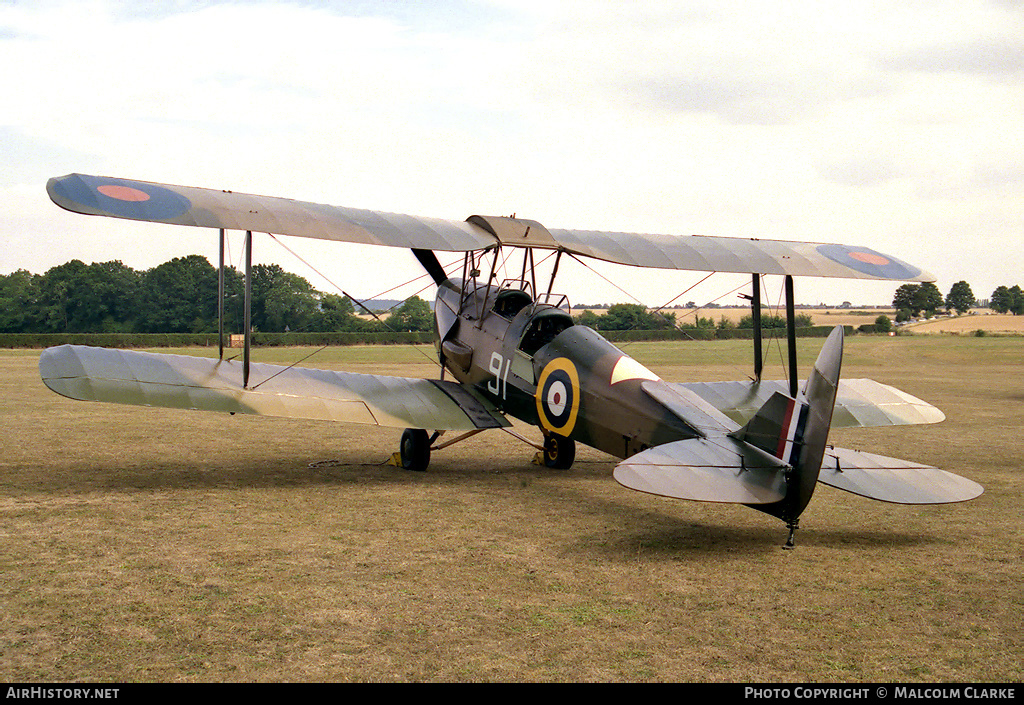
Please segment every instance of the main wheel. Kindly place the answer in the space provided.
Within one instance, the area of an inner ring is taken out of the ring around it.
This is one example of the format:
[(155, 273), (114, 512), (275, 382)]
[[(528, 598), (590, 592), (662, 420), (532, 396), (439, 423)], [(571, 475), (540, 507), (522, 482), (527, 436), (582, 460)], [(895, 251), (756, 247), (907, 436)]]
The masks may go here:
[(554, 469), (569, 469), (573, 464), (575, 457), (575, 445), (574, 440), (553, 434), (546, 435), (544, 443), (544, 454), (543, 452), (545, 466)]
[(430, 453), (430, 441), (426, 430), (420, 429), (406, 429), (403, 433), (400, 444), (400, 452), (403, 468), (412, 471), (425, 471), (429, 465)]

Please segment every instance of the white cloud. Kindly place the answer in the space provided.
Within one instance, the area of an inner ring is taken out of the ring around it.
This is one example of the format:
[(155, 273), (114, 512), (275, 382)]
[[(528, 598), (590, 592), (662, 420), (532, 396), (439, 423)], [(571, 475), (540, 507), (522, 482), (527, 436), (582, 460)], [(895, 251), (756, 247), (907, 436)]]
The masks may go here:
[[(553, 226), (837, 241), (876, 247), (936, 272), (941, 289), (965, 277), (979, 293), (1019, 277), (1021, 258), (1005, 245), (1018, 239), (1024, 153), (1024, 79), (1013, 67), (1020, 50), (1022, 13), (1011, 5), (980, 2), (636, 2), (490, 1), (433, 3), (174, 3), (153, 7), (94, 1), (0, 6), (0, 60), (7, 69), (0, 78), (0, 122), (6, 168), (0, 194), (6, 247), (2, 267), (41, 270), (75, 256), (148, 266), (213, 241), (172, 229), (69, 216), (49, 204), (42, 189), (46, 176), (77, 171), (258, 192), (377, 209), (458, 218), (474, 213), (518, 213)], [(361, 279), (335, 246), (288, 242), (331, 264), (334, 281)], [(805, 300), (858, 299), (830, 282), (806, 280), (797, 289)], [(658, 273), (641, 287), (652, 304), (691, 279)], [(77, 240), (59, 247), (27, 234), (32, 228), (77, 232)], [(949, 258), (950, 247), (982, 233), (985, 239), (969, 258)], [(579, 301), (612, 296), (599, 281), (573, 298)], [(884, 302), (890, 295), (850, 282), (841, 286)], [(118, 251), (118, 239), (133, 241), (130, 253)], [(419, 273), (411, 262), (397, 277)]]

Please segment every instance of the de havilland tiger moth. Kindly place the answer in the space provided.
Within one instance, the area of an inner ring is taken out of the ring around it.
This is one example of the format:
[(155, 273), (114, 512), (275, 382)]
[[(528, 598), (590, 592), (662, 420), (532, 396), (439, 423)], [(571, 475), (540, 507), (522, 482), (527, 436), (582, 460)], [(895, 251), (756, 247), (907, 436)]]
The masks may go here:
[[(242, 361), (223, 359), (223, 315), (220, 359), (65, 345), (44, 350), (39, 363), (42, 380), (52, 391), (72, 399), (368, 424), (404, 429), (395, 459), (406, 470), (427, 470), (431, 453), (484, 430), (503, 429), (530, 443), (511, 429), (510, 417), (539, 429), (542, 464), (552, 468), (570, 468), (579, 442), (620, 459), (612, 475), (625, 488), (687, 500), (744, 504), (784, 521), (789, 531), (786, 547), (792, 547), (799, 519), (819, 483), (885, 502), (920, 504), (960, 502), (979, 496), (984, 489), (973, 481), (932, 466), (828, 445), (830, 428), (936, 423), (946, 418), (937, 408), (896, 388), (866, 379), (840, 380), (844, 329), (833, 329), (804, 383), (797, 381), (792, 277), (803, 276), (923, 282), (935, 279), (917, 267), (865, 247), (745, 238), (663, 235), (551, 229), (526, 218), (475, 215), (456, 221), (347, 208), (225, 191), (71, 173), (48, 181), (47, 193), (58, 206), (77, 213), (220, 230), (222, 283), (225, 230), (246, 231), (245, 345)], [(437, 286), (434, 332), (441, 379), (419, 379), (249, 363), (249, 290), (252, 231), (410, 249)], [(672, 383), (663, 380), (588, 327), (574, 323), (565, 297), (551, 293), (562, 257), (591, 258), (638, 267), (751, 274), (755, 378), (736, 382)], [(761, 380), (760, 279), (764, 275), (783, 275), (786, 295), (789, 380)], [(546, 291), (539, 291), (534, 251), (550, 250), (555, 258)], [(522, 276), (499, 281), (497, 264), (511, 250), (522, 254)], [(449, 276), (434, 253), (462, 252), (461, 277)], [(462, 432), (453, 439), (443, 439), (444, 432)]]

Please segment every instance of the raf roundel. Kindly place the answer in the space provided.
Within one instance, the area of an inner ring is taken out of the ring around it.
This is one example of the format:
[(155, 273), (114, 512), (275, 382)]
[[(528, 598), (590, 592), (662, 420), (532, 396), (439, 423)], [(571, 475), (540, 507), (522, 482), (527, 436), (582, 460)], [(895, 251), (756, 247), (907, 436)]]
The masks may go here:
[(908, 280), (913, 279), (920, 275), (922, 270), (892, 257), (887, 256), (865, 247), (854, 247), (842, 245), (824, 244), (816, 247), (819, 253), (835, 262), (846, 266), (855, 271), (877, 278), (897, 280)]
[(565, 358), (557, 358), (546, 365), (539, 378), (536, 396), (537, 410), (541, 425), (546, 430), (566, 437), (570, 435), (575, 425), (579, 408), (579, 380), (577, 371), (572, 362)]
[(81, 176), (62, 184), (69, 198), (78, 203), (90, 204), (99, 209), (105, 215), (157, 222), (173, 222), (188, 212), (192, 205), (188, 198), (169, 188), (152, 183), (105, 177)]

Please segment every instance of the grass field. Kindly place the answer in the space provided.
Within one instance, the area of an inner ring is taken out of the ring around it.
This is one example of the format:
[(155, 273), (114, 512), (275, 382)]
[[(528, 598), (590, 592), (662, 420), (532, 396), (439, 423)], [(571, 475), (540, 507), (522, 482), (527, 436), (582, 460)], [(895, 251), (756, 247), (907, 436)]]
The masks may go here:
[[(38, 351), (0, 350), (2, 437), (0, 679), (8, 681), (646, 681), (1021, 681), (1024, 673), (1024, 589), (1020, 460), (1024, 451), (1024, 339), (1011, 337), (864, 337), (848, 339), (844, 376), (870, 376), (930, 401), (946, 411), (947, 421), (932, 426), (837, 431), (835, 443), (935, 464), (983, 483), (986, 494), (967, 504), (918, 508), (877, 503), (822, 486), (803, 517), (796, 551), (782, 551), (783, 523), (744, 507), (683, 502), (630, 492), (610, 478), (614, 460), (585, 448), (571, 471), (548, 471), (529, 464), (533, 450), (502, 433), (484, 434), (434, 455), (429, 473), (408, 473), (380, 464), (395, 450), (400, 430), (71, 402), (47, 391), (37, 378)], [(703, 343), (633, 343), (625, 349), (668, 380), (742, 379), (750, 371), (749, 340)], [(430, 347), (334, 348), (310, 359), (309, 365), (431, 377)], [(295, 361), (308, 351), (292, 348), (255, 351), (262, 362)], [(823, 341), (800, 340), (804, 366)]]

